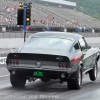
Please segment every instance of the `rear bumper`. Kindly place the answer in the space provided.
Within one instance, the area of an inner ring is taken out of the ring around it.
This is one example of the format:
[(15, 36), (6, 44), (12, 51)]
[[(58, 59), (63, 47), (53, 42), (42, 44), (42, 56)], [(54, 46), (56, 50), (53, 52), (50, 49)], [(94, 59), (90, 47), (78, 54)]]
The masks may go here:
[[(45, 77), (46, 79), (46, 77), (52, 79), (56, 79), (61, 78), (62, 79), (61, 75), (63, 74), (65, 77), (63, 78), (64, 80), (67, 79), (74, 79), (74, 78), (76, 71), (75, 70), (73, 71), (70, 69), (65, 70), (57, 69), (53, 70), (49, 69), (41, 69), (37, 68), (39, 69), (34, 69), (27, 67), (28, 68), (16, 67), (18, 68), (14, 67), (11, 67), (7, 66), (7, 68), (11, 74), (13, 70), (14, 71), (15, 71), (16, 74), (19, 74), (24, 76), (27, 77), (41, 78)], [(35, 76), (33, 75), (34, 71), (39, 71), (43, 72), (43, 76)]]

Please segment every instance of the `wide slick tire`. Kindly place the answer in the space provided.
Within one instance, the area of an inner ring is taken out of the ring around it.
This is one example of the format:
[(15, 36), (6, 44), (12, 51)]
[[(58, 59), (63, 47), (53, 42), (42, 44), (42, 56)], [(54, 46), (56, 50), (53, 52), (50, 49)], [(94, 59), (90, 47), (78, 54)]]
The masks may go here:
[(23, 76), (19, 76), (21, 75), (13, 74), (15, 75), (10, 75), (10, 81), (12, 86), (15, 87), (24, 87), (26, 83), (26, 78)]
[(98, 66), (96, 61), (95, 63), (92, 70), (89, 71), (89, 77), (91, 81), (95, 81), (97, 77), (98, 70)]
[(82, 82), (82, 67), (80, 65), (76, 73), (75, 78), (76, 79), (72, 79), (67, 81), (68, 87), (68, 89), (77, 89), (77, 90), (81, 88)]

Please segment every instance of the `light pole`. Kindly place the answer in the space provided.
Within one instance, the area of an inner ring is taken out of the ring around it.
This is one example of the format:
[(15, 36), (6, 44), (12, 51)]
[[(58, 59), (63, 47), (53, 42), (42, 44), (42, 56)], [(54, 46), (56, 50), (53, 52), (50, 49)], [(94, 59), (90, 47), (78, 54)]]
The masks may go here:
[(26, 33), (26, 15), (27, 3), (24, 3), (24, 11), (23, 18), (23, 22), (24, 34), (24, 41), (25, 43)]
[(27, 3), (29, 4), (20, 2), (18, 11), (17, 16), (17, 25), (23, 25), (24, 38), (24, 42), (25, 42), (26, 34), (26, 26), (29, 25), (30, 25), (31, 19), (31, 6), (32, 8), (31, 4), (33, 3)]

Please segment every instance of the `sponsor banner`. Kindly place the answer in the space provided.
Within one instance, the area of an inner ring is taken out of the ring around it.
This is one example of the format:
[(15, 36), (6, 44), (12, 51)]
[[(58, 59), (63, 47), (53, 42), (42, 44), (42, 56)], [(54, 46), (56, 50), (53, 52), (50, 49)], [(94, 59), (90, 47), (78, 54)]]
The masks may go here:
[(0, 62), (1, 66), (2, 64), (6, 64), (6, 58), (8, 57), (0, 57)]

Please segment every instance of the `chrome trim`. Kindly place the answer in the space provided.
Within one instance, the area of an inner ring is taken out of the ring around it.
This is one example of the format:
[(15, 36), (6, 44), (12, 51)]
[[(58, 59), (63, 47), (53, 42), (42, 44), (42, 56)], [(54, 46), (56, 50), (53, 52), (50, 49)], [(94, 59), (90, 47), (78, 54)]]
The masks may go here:
[(41, 68), (42, 64), (41, 62), (37, 62), (36, 65), (37, 68)]
[(18, 66), (14, 67), (6, 66), (8, 70), (16, 70), (21, 69), (26, 70), (27, 69), (38, 70), (42, 70), (46, 71), (44, 70), (51, 71), (56, 71), (69, 73), (69, 70), (65, 69), (67, 70), (58, 69), (54, 69), (44, 68), (38, 68), (26, 67), (22, 68), (24, 67), (16, 67)]

